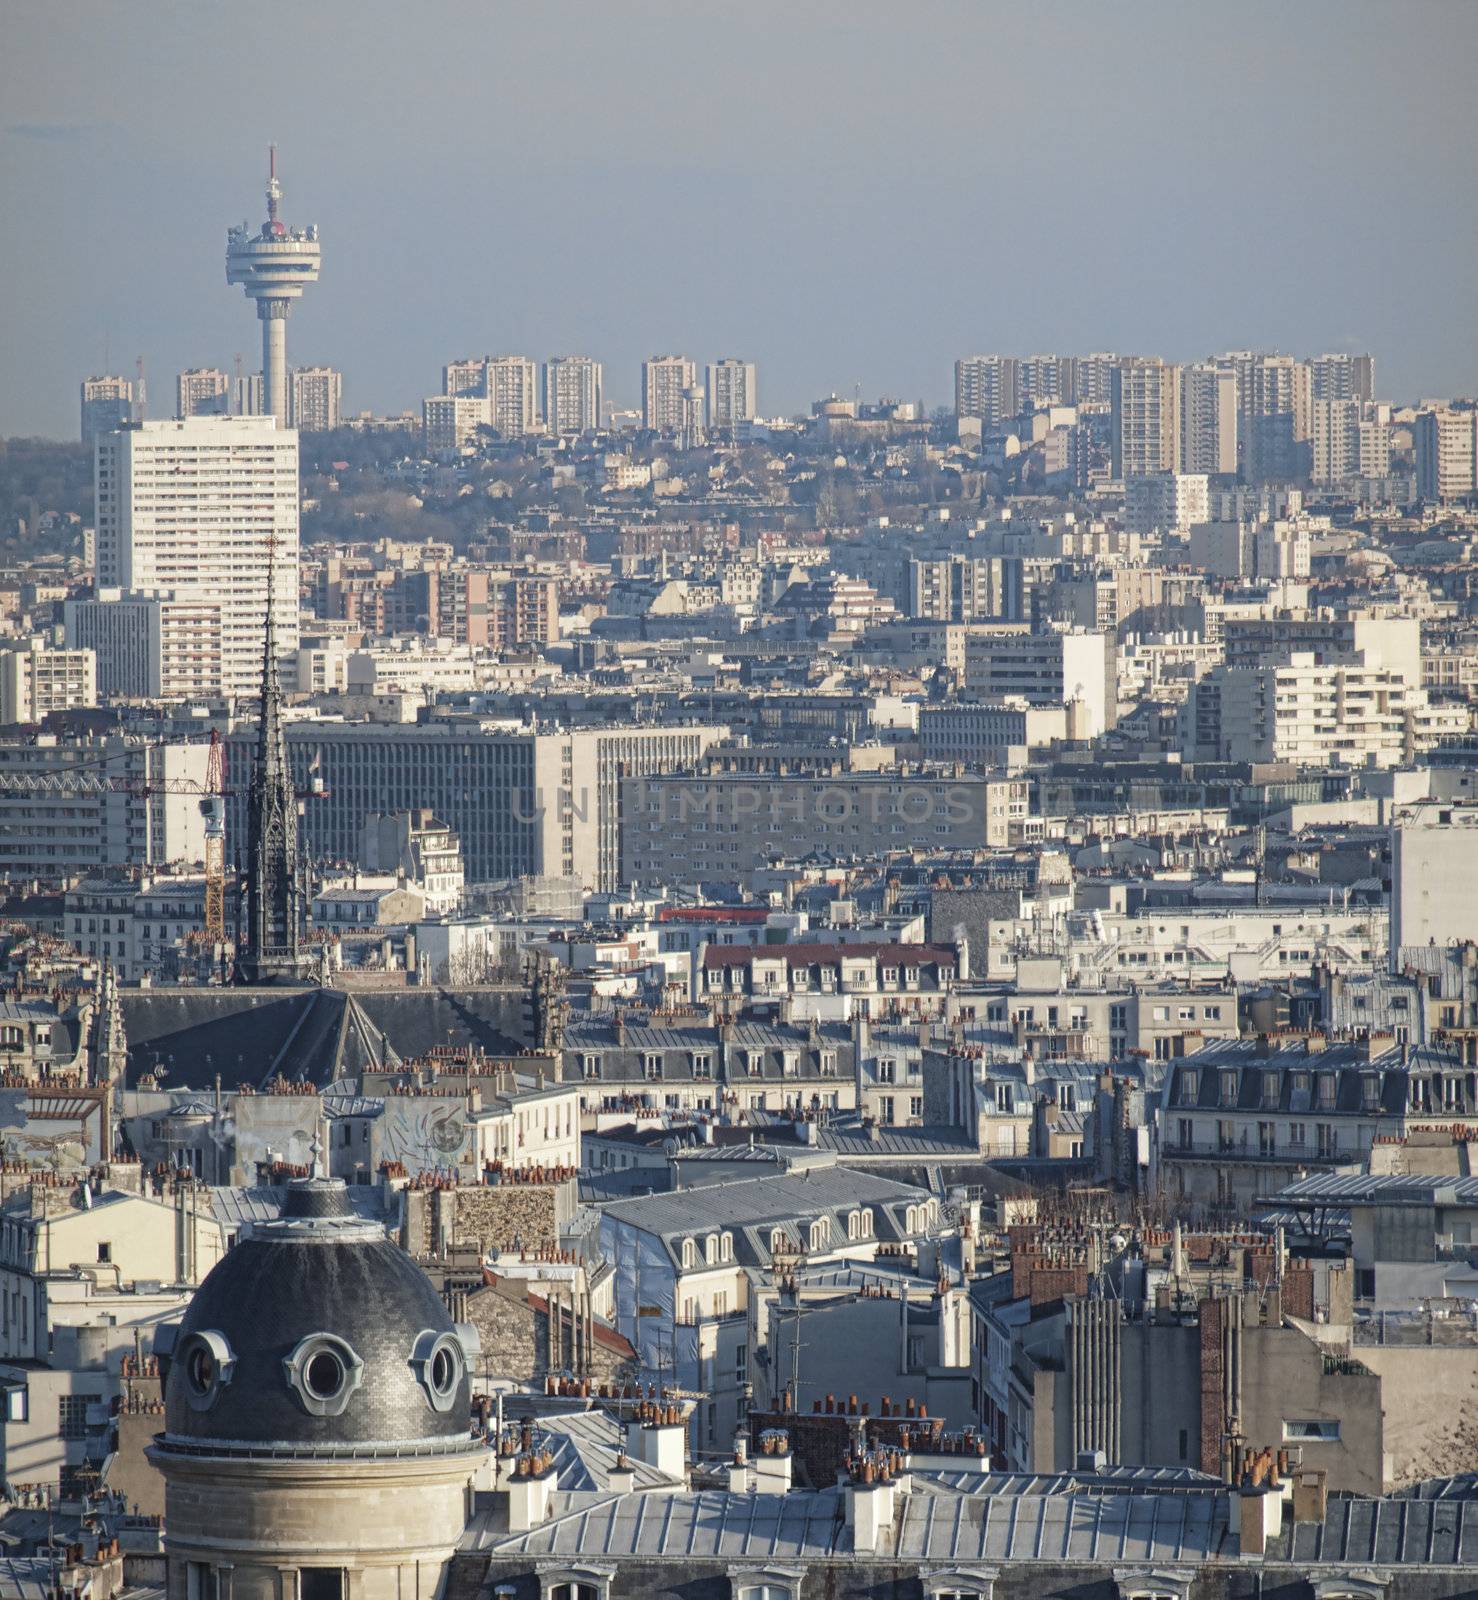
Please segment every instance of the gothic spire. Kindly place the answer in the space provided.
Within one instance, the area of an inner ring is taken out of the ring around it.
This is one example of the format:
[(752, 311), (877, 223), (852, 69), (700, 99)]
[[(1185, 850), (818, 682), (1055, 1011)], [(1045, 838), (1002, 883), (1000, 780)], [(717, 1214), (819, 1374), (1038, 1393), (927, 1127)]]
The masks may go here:
[(307, 964), (306, 952), (302, 949), (303, 901), (299, 872), (296, 796), (287, 758), (275, 624), (275, 541), (269, 544), (267, 596), (261, 702), (257, 747), (248, 794), (247, 915), (246, 948), (239, 965), (243, 981), (254, 984), (303, 981)]

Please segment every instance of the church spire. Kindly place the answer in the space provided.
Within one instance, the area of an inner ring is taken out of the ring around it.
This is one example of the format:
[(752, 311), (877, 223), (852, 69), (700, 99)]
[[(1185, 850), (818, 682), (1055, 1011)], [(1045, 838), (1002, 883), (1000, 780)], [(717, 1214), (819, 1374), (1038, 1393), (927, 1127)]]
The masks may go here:
[(287, 759), (275, 625), (275, 540), (269, 546), (267, 598), (259, 732), (248, 797), (247, 916), (246, 948), (239, 963), (241, 980), (251, 984), (303, 981), (308, 962), (302, 946), (303, 898), (299, 872), (296, 796)]

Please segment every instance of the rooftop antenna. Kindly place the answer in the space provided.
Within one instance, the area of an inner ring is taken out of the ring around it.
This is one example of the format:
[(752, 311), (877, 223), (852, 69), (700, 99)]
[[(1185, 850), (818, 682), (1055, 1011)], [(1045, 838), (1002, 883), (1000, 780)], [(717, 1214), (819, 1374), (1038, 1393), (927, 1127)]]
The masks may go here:
[(275, 223), (278, 219), (278, 209), (281, 193), (281, 187), (276, 176), (276, 146), (274, 142), (269, 147), (269, 177), (266, 194), (269, 221)]

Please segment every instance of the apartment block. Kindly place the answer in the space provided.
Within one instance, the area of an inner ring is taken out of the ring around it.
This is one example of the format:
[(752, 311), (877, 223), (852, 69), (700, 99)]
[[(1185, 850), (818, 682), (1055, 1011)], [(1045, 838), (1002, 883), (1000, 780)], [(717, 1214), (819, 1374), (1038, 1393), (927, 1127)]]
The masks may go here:
[(596, 431), (602, 426), (603, 370), (601, 362), (580, 355), (550, 358), (544, 365), (543, 414), (546, 430), (555, 435), (576, 434)]
[(176, 381), (176, 418), (182, 420), (195, 416), (222, 415), (229, 413), (229, 381), (226, 372), (213, 368), (187, 369), (179, 374)]
[(1103, 633), (1079, 630), (1038, 633), (989, 629), (966, 638), (965, 692), (973, 700), (995, 702), (1018, 698), (1029, 706), (1044, 707), (1074, 706), (1074, 738), (1094, 737), (1113, 724), (1116, 716), (1116, 698), (1112, 690), (1114, 671), (1111, 639)]
[(1013, 356), (983, 355), (963, 358), (955, 362), (955, 410), (957, 418), (978, 418), (987, 425), (992, 425), (1016, 414), (1019, 408), (1018, 387), (1018, 362)]
[(697, 387), (696, 364), (689, 358), (677, 355), (654, 356), (642, 364), (643, 427), (657, 433), (682, 433), (690, 423), (688, 391)]
[(208, 417), (144, 423), (98, 438), (95, 457), (97, 580), (99, 589), (171, 593), (182, 599), (206, 600), (220, 607), (220, 692), (253, 696), (259, 689), (270, 571), (278, 642), (285, 658), (296, 652), (298, 623), (298, 442), (296, 432), (278, 429), (274, 418)]
[(729, 431), (741, 423), (755, 420), (757, 404), (756, 364), (732, 358), (724, 358), (707, 366), (706, 379), (706, 419), (709, 430)]
[(89, 707), (97, 704), (96, 657), (92, 650), (59, 648), (38, 637), (0, 650), (0, 726), (42, 721), (50, 713), (76, 707)]
[(342, 374), (334, 368), (322, 366), (295, 369), (291, 378), (290, 399), (292, 426), (301, 432), (328, 431), (339, 427), (342, 392)]
[(1112, 470), (1114, 477), (1123, 480), (1137, 476), (1179, 471), (1181, 466), (1180, 368), (1156, 358), (1127, 358), (1111, 374)]

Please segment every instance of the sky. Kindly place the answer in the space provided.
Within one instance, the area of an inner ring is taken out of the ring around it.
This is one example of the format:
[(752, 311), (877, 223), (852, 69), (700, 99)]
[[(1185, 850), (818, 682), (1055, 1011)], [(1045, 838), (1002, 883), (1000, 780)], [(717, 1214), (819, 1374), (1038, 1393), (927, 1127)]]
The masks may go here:
[(0, 435), (76, 436), (79, 379), (146, 360), (152, 415), (168, 415), (182, 367), (260, 365), (260, 328), (244, 295), (224, 282), (225, 228), (263, 220), (267, 144), (277, 141), (287, 222), (319, 224), (324, 268), (288, 323), (289, 360), (341, 368), (346, 410), (401, 411), (440, 389), (441, 363), (458, 355), (583, 353), (603, 359), (608, 399), (635, 403), (642, 357), (662, 352), (756, 360), (761, 413), (793, 414), (829, 392), (949, 402), (954, 358), (969, 353), (1115, 350), (1189, 360), (1225, 348), (1374, 351), (1381, 395), (1399, 402), (1478, 389), (1478, 174), (1470, 107), (1478, 44), (1478, 6), (1451, 0), (1133, 0), (1003, 4), (993, 0), (535, 0), (249, 0), (5, 0), (0, 69)]

